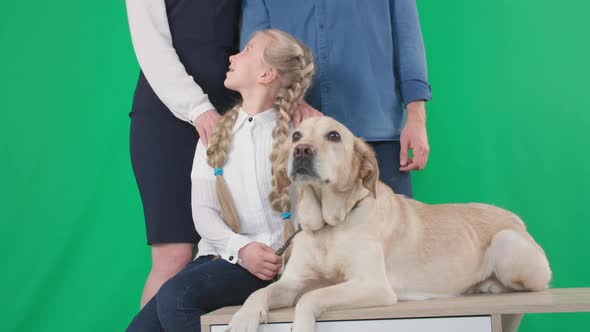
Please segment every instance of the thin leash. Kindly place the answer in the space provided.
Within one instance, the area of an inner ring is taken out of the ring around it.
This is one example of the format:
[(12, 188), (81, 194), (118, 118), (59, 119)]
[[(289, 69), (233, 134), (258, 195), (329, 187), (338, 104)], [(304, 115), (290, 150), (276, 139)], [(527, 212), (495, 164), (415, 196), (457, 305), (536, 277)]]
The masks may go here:
[(276, 255), (281, 256), (283, 255), (290, 245), (293, 239), (298, 233), (302, 231), (301, 225), (299, 223), (298, 228), (295, 233), (292, 234), (285, 242), (275, 253)]

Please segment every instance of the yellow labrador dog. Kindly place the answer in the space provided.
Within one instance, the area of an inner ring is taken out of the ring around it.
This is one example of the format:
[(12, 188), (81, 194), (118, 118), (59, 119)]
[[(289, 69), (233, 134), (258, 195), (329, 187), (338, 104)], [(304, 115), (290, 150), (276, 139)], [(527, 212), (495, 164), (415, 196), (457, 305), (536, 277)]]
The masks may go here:
[(305, 120), (292, 136), (288, 149), (288, 173), (298, 189), (298, 215), (303, 231), (294, 238), (291, 257), (284, 273), (278, 281), (252, 294), (231, 320), (228, 330), (236, 332), (254, 332), (269, 310), (296, 305), (293, 332), (314, 332), (315, 319), (327, 309), (391, 305), (400, 300), (415, 300), (451, 297), (465, 294), (531, 290), (536, 291), (546, 289), (552, 275), (545, 253), (529, 234), (519, 217), (508, 211), (486, 204), (455, 204), (429, 205), (393, 193), (391, 189), (378, 180), (379, 172), (374, 152), (363, 140), (356, 137), (343, 125), (328, 117), (318, 117)]

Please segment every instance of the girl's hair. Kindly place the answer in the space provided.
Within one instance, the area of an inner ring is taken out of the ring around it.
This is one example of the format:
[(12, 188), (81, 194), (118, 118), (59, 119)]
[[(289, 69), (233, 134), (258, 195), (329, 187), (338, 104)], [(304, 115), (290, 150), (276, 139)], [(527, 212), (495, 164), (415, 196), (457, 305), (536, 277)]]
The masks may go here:
[[(272, 29), (255, 32), (269, 37), (270, 41), (263, 53), (263, 62), (277, 70), (280, 87), (275, 102), (275, 108), (277, 113), (277, 122), (273, 134), (273, 145), (270, 158), (272, 163), (272, 180), (273, 188), (269, 196), (273, 208), (284, 215), (283, 240), (291, 236), (295, 231), (289, 215), (291, 208), (291, 203), (288, 191), (290, 182), (286, 173), (286, 156), (279, 152), (286, 140), (294, 109), (302, 100), (310, 86), (314, 72), (314, 66), (313, 57), (309, 48), (288, 33)], [(226, 161), (232, 139), (232, 132), (241, 104), (238, 104), (225, 114), (221, 118), (216, 124), (212, 133), (207, 151), (208, 164), (215, 169), (221, 169)], [(240, 233), (240, 222), (230, 193), (221, 173), (216, 178), (216, 190), (223, 218), (226, 224), (236, 233)], [(286, 252), (284, 257), (288, 257), (290, 252)]]

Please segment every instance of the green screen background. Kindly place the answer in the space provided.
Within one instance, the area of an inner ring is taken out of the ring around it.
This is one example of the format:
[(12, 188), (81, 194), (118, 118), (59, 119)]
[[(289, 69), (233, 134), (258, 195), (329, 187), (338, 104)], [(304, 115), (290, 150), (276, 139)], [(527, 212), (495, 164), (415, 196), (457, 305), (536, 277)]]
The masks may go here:
[[(130, 104), (138, 71), (128, 31), (124, 1), (32, 1), (3, 1), (0, 5), (0, 92), (1, 96), (0, 147), (0, 219), (2, 227), (0, 245), (1, 329), (5, 331), (122, 331), (136, 311), (142, 287), (150, 265), (139, 197), (130, 164), (128, 146)], [(427, 105), (431, 153), (427, 169), (414, 175), (415, 197), (429, 203), (480, 201), (513, 210), (524, 219), (534, 237), (545, 248), (554, 272), (553, 288), (590, 286), (588, 203), (590, 183), (588, 145), (590, 121), (589, 80), (590, 43), (588, 38), (590, 3), (584, 0), (419, 1), (434, 100)], [(584, 331), (590, 314), (526, 315), (520, 331)]]

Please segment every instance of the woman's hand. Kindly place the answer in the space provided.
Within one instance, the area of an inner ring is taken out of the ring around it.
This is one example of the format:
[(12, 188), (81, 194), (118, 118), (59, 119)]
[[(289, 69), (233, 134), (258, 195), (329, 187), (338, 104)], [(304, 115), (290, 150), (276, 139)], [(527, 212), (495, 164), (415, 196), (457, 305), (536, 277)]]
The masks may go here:
[(194, 125), (199, 135), (200, 139), (202, 139), (205, 147), (208, 147), (209, 136), (210, 136), (213, 130), (213, 127), (218, 120), (222, 116), (214, 109), (212, 109), (203, 113), (197, 117), (194, 121)]
[(318, 116), (323, 116), (323, 114), (311, 106), (307, 103), (307, 102), (303, 101), (295, 108), (293, 115), (293, 122), (294, 128), (298, 128), (298, 127), (302, 121), (308, 118)]
[(256, 242), (252, 242), (240, 249), (238, 254), (242, 261), (242, 266), (255, 276), (262, 280), (271, 280), (276, 276), (280, 269), (282, 264), (282, 260), (280, 256), (276, 255), (273, 249), (262, 243)]

